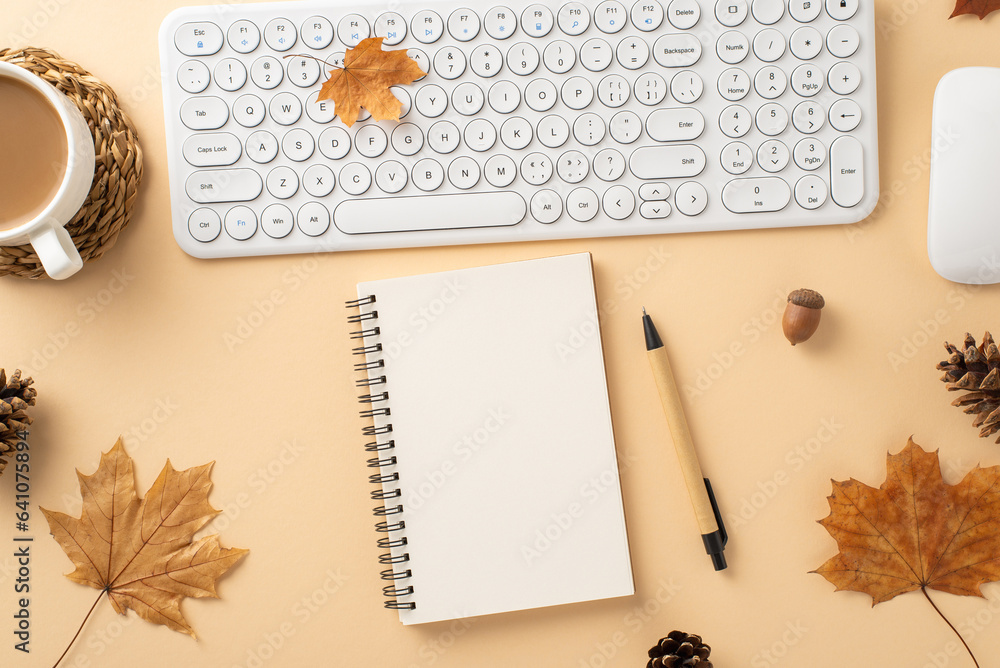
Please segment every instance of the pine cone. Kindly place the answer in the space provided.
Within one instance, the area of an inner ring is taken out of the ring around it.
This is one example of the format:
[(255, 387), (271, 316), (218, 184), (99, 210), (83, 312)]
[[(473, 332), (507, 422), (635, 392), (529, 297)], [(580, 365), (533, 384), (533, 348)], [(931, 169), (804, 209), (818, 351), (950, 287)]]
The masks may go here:
[[(1000, 361), (1000, 351), (988, 331), (984, 335), (982, 343), (977, 347), (974, 337), (967, 333), (962, 350), (946, 342), (945, 346), (950, 354), (949, 359), (938, 363), (937, 369), (946, 371), (941, 380), (946, 383), (948, 391), (964, 391), (969, 392), (953, 401), (952, 406), (965, 406), (964, 413), (977, 414), (973, 422), (973, 427), (981, 427), (980, 437), (988, 437), (1000, 429)], [(1000, 435), (995, 442), (1000, 443)]]
[(700, 636), (695, 635), (676, 630), (669, 633), (667, 637), (663, 638), (647, 652), (650, 659), (647, 663), (646, 668), (686, 668), (696, 666), (700, 668), (713, 668), (712, 662), (708, 660), (712, 648), (703, 642)]
[(27, 407), (35, 404), (36, 390), (31, 387), (33, 381), (30, 377), (22, 379), (20, 370), (16, 370), (8, 380), (4, 370), (0, 367), (0, 474), (2, 474), (7, 462), (5, 458), (16, 452), (16, 445), (19, 440), (18, 432), (23, 431), (33, 421), (25, 412)]

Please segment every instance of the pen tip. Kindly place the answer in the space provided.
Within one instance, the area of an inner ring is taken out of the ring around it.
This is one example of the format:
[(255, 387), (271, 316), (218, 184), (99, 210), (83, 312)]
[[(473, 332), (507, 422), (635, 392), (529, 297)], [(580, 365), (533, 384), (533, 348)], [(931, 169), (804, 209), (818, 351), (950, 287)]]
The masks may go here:
[(643, 305), (642, 310), (644, 316), (646, 315), (646, 311)]

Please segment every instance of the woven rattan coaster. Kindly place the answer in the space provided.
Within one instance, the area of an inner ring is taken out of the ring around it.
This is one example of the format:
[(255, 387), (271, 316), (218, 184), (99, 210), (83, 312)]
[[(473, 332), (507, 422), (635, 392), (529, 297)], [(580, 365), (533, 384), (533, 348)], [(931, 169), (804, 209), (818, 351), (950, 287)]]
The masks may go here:
[[(40, 48), (0, 49), (0, 59), (27, 69), (53, 85), (69, 97), (83, 113), (94, 136), (96, 158), (95, 173), (90, 192), (82, 207), (66, 226), (85, 263), (97, 259), (113, 246), (120, 232), (128, 224), (142, 174), (142, 154), (135, 129), (131, 121), (120, 107), (115, 92), (106, 84), (73, 62), (63, 59), (53, 51)], [(0, 247), (0, 275), (13, 275), (28, 278), (41, 278), (47, 276), (31, 246), (27, 245)]]

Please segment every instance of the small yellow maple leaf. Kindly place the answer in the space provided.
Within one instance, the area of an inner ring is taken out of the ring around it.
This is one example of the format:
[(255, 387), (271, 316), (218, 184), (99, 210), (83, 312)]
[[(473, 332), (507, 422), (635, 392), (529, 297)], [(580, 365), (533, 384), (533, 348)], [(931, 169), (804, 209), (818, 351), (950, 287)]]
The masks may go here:
[(105, 591), (115, 611), (123, 615), (128, 607), (146, 620), (195, 637), (194, 631), (181, 614), (180, 603), (183, 597), (217, 597), (215, 582), (250, 551), (245, 549), (221, 547), (217, 534), (192, 541), (194, 534), (219, 513), (208, 501), (212, 463), (182, 471), (175, 470), (169, 460), (143, 499), (139, 499), (135, 486), (132, 461), (119, 438), (113, 448), (102, 456), (97, 471), (89, 476), (77, 471), (83, 503), (81, 517), (77, 518), (42, 508), (53, 536), (77, 568), (66, 576), (72, 581)]
[(318, 100), (333, 100), (337, 115), (349, 128), (357, 121), (362, 106), (370, 112), (374, 120), (399, 120), (402, 104), (389, 90), (390, 86), (408, 84), (425, 75), (415, 61), (407, 56), (405, 49), (386, 51), (381, 49), (383, 37), (363, 39), (358, 45), (346, 51), (342, 68), (331, 70), (329, 78), (322, 86), (318, 96)]

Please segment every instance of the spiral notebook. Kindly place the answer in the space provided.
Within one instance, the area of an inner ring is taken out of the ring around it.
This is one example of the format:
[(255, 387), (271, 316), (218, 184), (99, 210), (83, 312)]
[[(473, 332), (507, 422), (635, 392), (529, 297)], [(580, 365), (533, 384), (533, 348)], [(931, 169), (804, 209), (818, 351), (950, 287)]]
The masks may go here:
[(358, 365), (368, 459), (386, 607), (397, 609), (402, 624), (415, 624), (629, 595), (634, 591), (606, 381), (590, 254), (577, 254), (358, 284), (358, 299), (348, 302)]

